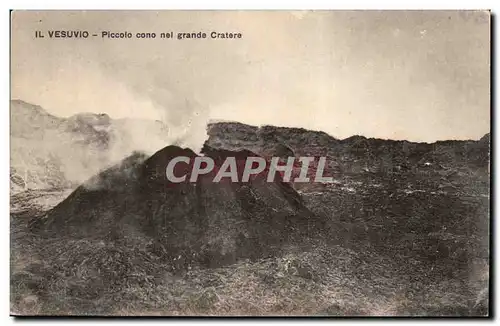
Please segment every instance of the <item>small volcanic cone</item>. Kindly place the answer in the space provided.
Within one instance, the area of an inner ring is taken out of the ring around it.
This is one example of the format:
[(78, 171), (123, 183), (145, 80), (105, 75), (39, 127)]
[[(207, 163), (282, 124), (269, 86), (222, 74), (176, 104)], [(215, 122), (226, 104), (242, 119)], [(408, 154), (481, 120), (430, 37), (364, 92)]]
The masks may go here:
[[(213, 158), (216, 166), (212, 172), (200, 175), (195, 183), (189, 181), (193, 161), (198, 155), (192, 151), (175, 146), (167, 146), (150, 157), (137, 153), (127, 158), (117, 165), (102, 172), (79, 187), (68, 197), (32, 226), (52, 237), (68, 237), (120, 242), (126, 245), (137, 245), (148, 242), (147, 249), (164, 258), (186, 265), (196, 262), (213, 267), (231, 263), (241, 258), (257, 258), (275, 255), (288, 246), (304, 244), (318, 236), (325, 228), (325, 223), (311, 213), (303, 204), (300, 196), (288, 183), (284, 183), (279, 175), (273, 182), (266, 182), (267, 173), (254, 175), (248, 182), (241, 182), (242, 161), (257, 155), (249, 151), (235, 152), (204, 147), (203, 155)], [(227, 157), (235, 157), (238, 164), (239, 182), (231, 182), (231, 178), (224, 178), (219, 182), (213, 182), (214, 175)], [(166, 178), (166, 167), (171, 160), (179, 155), (191, 158), (190, 163), (177, 164), (173, 174), (178, 176), (187, 175), (185, 182), (173, 183)]]

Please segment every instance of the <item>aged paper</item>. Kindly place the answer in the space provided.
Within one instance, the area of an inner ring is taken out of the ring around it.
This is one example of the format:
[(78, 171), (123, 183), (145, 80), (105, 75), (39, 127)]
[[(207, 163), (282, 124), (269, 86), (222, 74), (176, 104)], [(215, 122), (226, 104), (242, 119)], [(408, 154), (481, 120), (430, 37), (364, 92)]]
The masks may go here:
[(11, 167), (11, 315), (222, 316), (489, 316), (490, 239), (490, 11), (11, 11)]

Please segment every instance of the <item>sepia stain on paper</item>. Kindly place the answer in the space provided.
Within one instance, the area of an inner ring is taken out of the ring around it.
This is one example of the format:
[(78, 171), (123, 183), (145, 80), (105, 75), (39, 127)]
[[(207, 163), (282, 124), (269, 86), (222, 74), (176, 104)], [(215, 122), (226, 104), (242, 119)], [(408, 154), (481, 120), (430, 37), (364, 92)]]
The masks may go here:
[(336, 11), (314, 10), (268, 11), (55, 11), (17, 10), (11, 12), (11, 51), (10, 152), (11, 315), (218, 316), (432, 316), (489, 316), (490, 224), (490, 123), (491, 13), (487, 11)]

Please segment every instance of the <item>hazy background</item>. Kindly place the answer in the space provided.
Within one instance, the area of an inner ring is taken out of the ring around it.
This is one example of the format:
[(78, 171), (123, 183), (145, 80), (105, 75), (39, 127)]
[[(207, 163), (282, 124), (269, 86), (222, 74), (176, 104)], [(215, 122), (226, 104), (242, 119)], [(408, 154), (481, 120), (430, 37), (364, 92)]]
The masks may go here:
[[(489, 63), (490, 57), (490, 21), (488, 12), (428, 11), (392, 11), (240, 12), (236, 11), (176, 12), (116, 12), (83, 11), (35, 12), (17, 11), (12, 14), (12, 97), (40, 105), (53, 114), (67, 116), (80, 112), (105, 112), (114, 117), (134, 117), (160, 119), (166, 122), (173, 132), (197, 144), (205, 139), (205, 124), (210, 119), (234, 120), (255, 125), (266, 124), (301, 127), (325, 131), (335, 137), (342, 138), (357, 134), (373, 137), (429, 142), (441, 139), (478, 139), (489, 131), (490, 117)], [(34, 30), (88, 30), (90, 34), (103, 31), (156, 32), (158, 37), (153, 40), (88, 38), (83, 39), (34, 39)], [(244, 38), (233, 40), (168, 40), (159, 38), (159, 32), (241, 32)]]

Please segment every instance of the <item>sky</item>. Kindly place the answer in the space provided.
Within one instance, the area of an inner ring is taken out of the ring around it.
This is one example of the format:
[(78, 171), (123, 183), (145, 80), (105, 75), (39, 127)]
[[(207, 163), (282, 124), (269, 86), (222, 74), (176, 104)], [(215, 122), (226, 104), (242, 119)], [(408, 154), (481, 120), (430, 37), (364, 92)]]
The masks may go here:
[[(291, 126), (324, 131), (339, 139), (358, 134), (368, 137), (430, 142), (447, 139), (479, 139), (490, 129), (490, 17), (488, 12), (474, 11), (168, 11), (14, 11), (11, 18), (11, 97), (39, 105), (51, 113), (60, 116), (70, 116), (79, 112), (107, 113), (114, 118), (128, 117), (164, 120), (175, 132), (196, 138), (203, 137), (206, 123), (212, 120), (228, 120), (257, 125)], [(161, 39), (158, 34), (171, 31), (175, 34), (182, 32), (233, 32), (242, 34), (242, 39)], [(118, 32), (156, 32), (156, 39), (107, 39), (100, 36), (103, 31)], [(85, 39), (52, 39), (47, 36), (49, 30), (85, 31), (99, 35)], [(44, 33), (45, 38), (35, 38), (35, 30)]]

